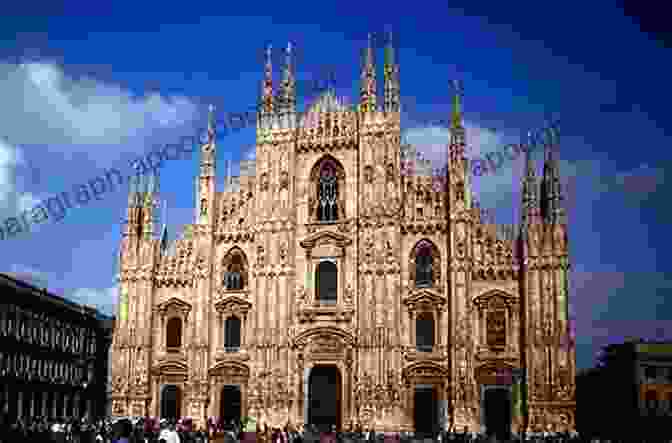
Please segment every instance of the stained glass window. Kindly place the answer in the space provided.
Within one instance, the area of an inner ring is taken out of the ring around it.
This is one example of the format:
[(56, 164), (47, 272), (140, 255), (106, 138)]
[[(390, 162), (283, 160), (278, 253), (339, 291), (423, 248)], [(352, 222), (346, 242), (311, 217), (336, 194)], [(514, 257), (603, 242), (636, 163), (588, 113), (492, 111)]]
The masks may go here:
[(318, 221), (336, 221), (338, 217), (338, 184), (335, 165), (331, 162), (326, 161), (321, 167), (319, 181), (318, 210)]

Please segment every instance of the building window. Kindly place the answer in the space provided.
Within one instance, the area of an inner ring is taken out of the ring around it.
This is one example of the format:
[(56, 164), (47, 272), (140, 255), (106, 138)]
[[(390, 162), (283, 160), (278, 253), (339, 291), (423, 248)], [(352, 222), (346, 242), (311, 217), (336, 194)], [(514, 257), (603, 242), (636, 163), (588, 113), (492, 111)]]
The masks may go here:
[(235, 271), (230, 272), (225, 272), (225, 285), (227, 290), (240, 290), (243, 288), (242, 283), (242, 273)]
[(240, 349), (241, 333), (241, 322), (239, 318), (235, 316), (231, 316), (226, 319), (225, 324), (225, 335), (224, 346), (226, 352), (236, 352)]
[(181, 347), (182, 329), (182, 322), (180, 318), (176, 317), (173, 317), (168, 320), (166, 328), (166, 347), (169, 352), (173, 351), (177, 351)]
[(247, 269), (248, 269), (246, 256), (241, 250), (236, 247), (229, 252), (224, 259), (223, 267), (225, 271), (223, 284), (226, 290), (241, 290), (245, 289), (247, 282)]
[(320, 170), (318, 204), (318, 220), (325, 222), (337, 221), (338, 217), (338, 184), (335, 165), (331, 162), (325, 161), (322, 165)]
[(435, 286), (439, 279), (440, 259), (438, 254), (438, 250), (429, 240), (421, 240), (413, 250), (411, 268), (411, 278), (417, 288), (426, 288)]
[(434, 319), (431, 312), (420, 312), (416, 319), (416, 349), (421, 352), (431, 352), (434, 345), (435, 332), (434, 329)]
[(331, 261), (322, 261), (317, 265), (316, 280), (317, 301), (321, 304), (336, 304), (337, 300), (337, 265)]
[(310, 175), (310, 184), (311, 190), (308, 207), (310, 220), (320, 222), (334, 222), (342, 218), (344, 214), (344, 203), (341, 198), (345, 183), (345, 173), (339, 162), (331, 156), (327, 156), (315, 164)]

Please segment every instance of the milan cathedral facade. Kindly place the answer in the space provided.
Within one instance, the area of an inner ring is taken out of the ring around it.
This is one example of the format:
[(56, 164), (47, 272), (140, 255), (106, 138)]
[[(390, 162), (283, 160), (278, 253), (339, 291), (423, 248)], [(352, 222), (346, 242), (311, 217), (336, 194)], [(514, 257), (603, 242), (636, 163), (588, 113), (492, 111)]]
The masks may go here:
[[(268, 52), (256, 125), (256, 160), (242, 162), (240, 176), (227, 178), (224, 189), (217, 190), (215, 126), (211, 110), (209, 138), (201, 145), (193, 221), (171, 245), (155, 228), (157, 183), (153, 176), (130, 188), (128, 217), (120, 247), (119, 284), (125, 311), (117, 320), (112, 347), (113, 415), (188, 416), (200, 424), (208, 417), (236, 418), (249, 416), (272, 425), (333, 424), (342, 429), (359, 425), (387, 431), (447, 428), (480, 432), (500, 414), (510, 430), (573, 430), (575, 426), (575, 350), (570, 340), (567, 308), (569, 269), (566, 225), (553, 137), (547, 145), (541, 178), (528, 154), (522, 186), (522, 215), (516, 235), (503, 236), (496, 225), (485, 223), (472, 196), (460, 99), (456, 94), (447, 144), (448, 162), (440, 181), (428, 174), (403, 172), (418, 161), (401, 138), (399, 70), (391, 43), (385, 49), (382, 101), (377, 96), (374, 50), (369, 42), (361, 71), (361, 93), (357, 106), (347, 106), (330, 90), (301, 112), (297, 111), (293, 58), (288, 47), (279, 86), (274, 86), (271, 56)], [(521, 405), (512, 373), (524, 371)]]

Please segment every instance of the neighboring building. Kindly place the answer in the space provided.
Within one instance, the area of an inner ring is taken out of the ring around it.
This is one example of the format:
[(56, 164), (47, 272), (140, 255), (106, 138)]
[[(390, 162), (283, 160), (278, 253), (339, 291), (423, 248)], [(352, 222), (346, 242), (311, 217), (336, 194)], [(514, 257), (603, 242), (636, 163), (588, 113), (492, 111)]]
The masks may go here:
[(672, 437), (672, 342), (631, 341), (605, 346), (599, 366), (583, 372), (577, 376), (577, 418), (579, 431), (586, 436), (601, 436), (607, 438), (623, 437), (626, 432), (649, 432), (658, 437), (664, 428), (668, 430), (668, 436)]
[(0, 274), (0, 285), (3, 295), (0, 303), (0, 404), (10, 420), (37, 416), (48, 417), (98, 417), (104, 415), (105, 393), (105, 375), (107, 371), (107, 360), (112, 331), (110, 319), (103, 316), (91, 307), (78, 305), (11, 276)]
[[(194, 223), (185, 227), (183, 235), (168, 247), (165, 225), (157, 239), (155, 223), (158, 180), (153, 176), (131, 186), (127, 221), (121, 242), (119, 280), (121, 304), (113, 345), (113, 415), (190, 416), (199, 424), (208, 416), (253, 416), (273, 424), (312, 423), (345, 427), (359, 423), (379, 429), (430, 431), (441, 423), (460, 429), (499, 431), (521, 428), (522, 420), (497, 413), (511, 408), (511, 371), (523, 367), (529, 376), (528, 404), (530, 429), (574, 429), (575, 353), (573, 344), (563, 345), (569, 334), (567, 299), (569, 262), (566, 223), (561, 203), (556, 138), (550, 140), (540, 180), (529, 157), (523, 184), (523, 215), (518, 240), (497, 233), (497, 226), (483, 223), (472, 196), (460, 99), (455, 99), (449, 148), (448, 186), (424, 174), (402, 175), (402, 161), (416, 162), (413, 148), (401, 144), (399, 82), (393, 47), (386, 47), (383, 106), (377, 103), (373, 49), (368, 47), (362, 72), (361, 99), (357, 109), (348, 108), (330, 91), (301, 113), (297, 112), (290, 54), (280, 90), (274, 96), (271, 61), (267, 60), (257, 127), (256, 160), (241, 164), (241, 177), (227, 178), (224, 192), (217, 190), (215, 132), (212, 112), (208, 142), (201, 147)], [(432, 171), (421, 159), (409, 169)]]

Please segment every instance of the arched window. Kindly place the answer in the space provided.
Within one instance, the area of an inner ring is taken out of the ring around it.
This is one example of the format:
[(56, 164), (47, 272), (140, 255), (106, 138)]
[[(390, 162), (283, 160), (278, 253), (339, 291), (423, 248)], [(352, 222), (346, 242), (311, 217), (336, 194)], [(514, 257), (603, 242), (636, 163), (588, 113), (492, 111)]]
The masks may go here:
[(433, 284), (434, 274), (433, 269), (434, 265), (433, 254), (433, 248), (430, 242), (421, 241), (416, 248), (415, 263), (415, 281), (416, 287), (431, 287)]
[(243, 253), (238, 249), (236, 248), (228, 253), (224, 260), (224, 270), (225, 270), (223, 283), (226, 290), (241, 290), (245, 289), (247, 280), (247, 261)]
[(331, 261), (322, 261), (317, 265), (316, 282), (316, 287), (317, 301), (322, 304), (336, 304), (337, 300), (337, 267), (335, 263)]
[(416, 319), (416, 350), (423, 352), (431, 352), (434, 345), (434, 320), (431, 312), (420, 312)]
[(326, 222), (335, 221), (338, 219), (338, 182), (336, 172), (336, 166), (330, 161), (326, 161), (321, 165), (319, 177), (318, 204), (318, 220)]
[(236, 352), (240, 349), (241, 333), (241, 322), (239, 318), (235, 316), (231, 316), (226, 319), (225, 324), (225, 337), (224, 344), (226, 352)]
[(180, 318), (176, 317), (173, 317), (168, 320), (166, 328), (166, 347), (169, 352), (173, 351), (177, 351), (181, 346), (182, 330), (182, 323)]

